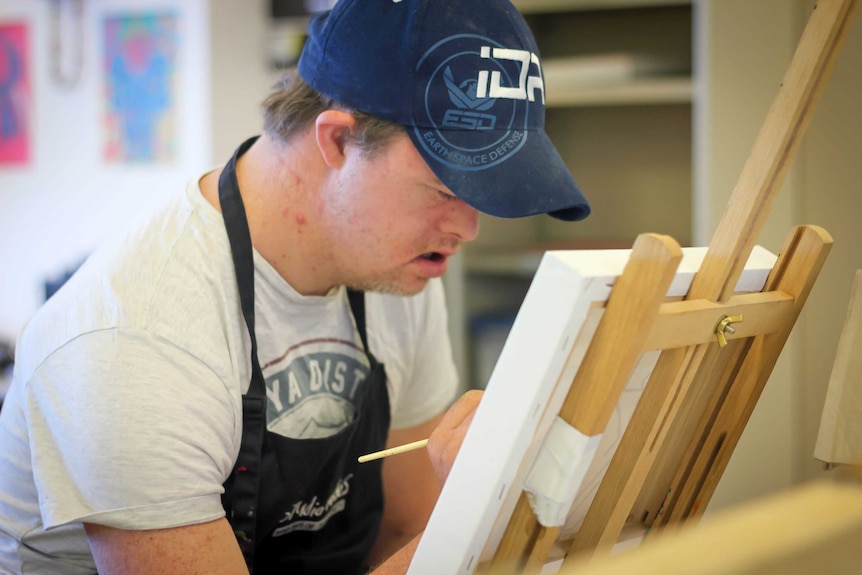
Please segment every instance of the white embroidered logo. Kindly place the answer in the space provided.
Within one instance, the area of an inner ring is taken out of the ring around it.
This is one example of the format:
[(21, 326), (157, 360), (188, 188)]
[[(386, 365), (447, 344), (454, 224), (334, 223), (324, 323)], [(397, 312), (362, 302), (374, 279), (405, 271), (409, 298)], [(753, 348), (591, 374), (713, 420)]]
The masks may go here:
[(315, 494), (310, 501), (296, 501), (292, 507), (285, 512), (279, 523), (286, 524), (274, 530), (273, 537), (281, 536), (296, 531), (318, 531), (324, 528), (332, 517), (346, 508), (346, 497), (350, 490), (350, 484), (353, 474), (349, 474), (337, 483), (333, 491), (325, 502), (319, 500)]
[[(541, 91), (542, 103), (545, 103), (544, 83), (541, 74), (541, 65), (537, 55), (525, 50), (510, 49), (487, 46), (482, 46), (480, 52), (480, 57), (484, 59), (494, 58), (501, 60), (508, 60), (520, 63), (520, 72), (517, 87), (501, 86), (501, 72), (497, 70), (492, 71), (484, 70), (479, 71), (477, 81), (476, 94), (477, 98), (485, 98), (485, 97), (535, 101), (535, 90)], [(539, 75), (528, 75), (532, 64), (535, 64)]]

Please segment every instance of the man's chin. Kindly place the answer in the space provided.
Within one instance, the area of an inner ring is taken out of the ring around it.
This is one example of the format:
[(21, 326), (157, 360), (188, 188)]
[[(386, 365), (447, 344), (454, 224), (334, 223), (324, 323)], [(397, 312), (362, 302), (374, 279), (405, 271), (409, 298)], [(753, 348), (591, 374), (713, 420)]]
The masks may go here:
[(422, 291), (428, 283), (428, 278), (413, 278), (409, 281), (402, 279), (392, 279), (379, 278), (348, 283), (348, 287), (354, 290), (381, 293), (400, 296), (412, 296), (416, 295)]

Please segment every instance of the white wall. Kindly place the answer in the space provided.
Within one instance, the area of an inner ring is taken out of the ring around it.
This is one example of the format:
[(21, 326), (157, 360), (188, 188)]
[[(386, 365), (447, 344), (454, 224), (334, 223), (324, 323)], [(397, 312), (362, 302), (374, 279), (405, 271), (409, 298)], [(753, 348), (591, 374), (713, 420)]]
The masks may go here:
[(210, 0), (210, 40), (212, 64), (211, 81), (212, 102), (210, 119), (213, 136), (211, 150), (216, 163), (220, 164), (228, 160), (235, 148), (245, 139), (259, 132), (261, 121), (259, 105), (269, 92), (277, 76), (268, 66), (268, 0)]
[[(29, 26), (32, 94), (31, 155), (29, 164), (18, 169), (0, 165), (0, 339), (12, 339), (43, 300), (43, 282), (82, 260), (104, 237), (124, 229), (132, 219), (148, 212), (180, 189), (191, 175), (211, 165), (209, 28), (207, 0), (84, 0), (83, 5), (83, 73), (78, 85), (68, 88), (57, 85), (50, 76), (50, 11), (53, 3), (46, 0), (0, 0), (0, 21), (23, 21)], [(180, 22), (177, 80), (177, 160), (171, 164), (133, 165), (107, 164), (102, 158), (103, 79), (100, 60), (103, 17), (107, 15), (172, 10)]]

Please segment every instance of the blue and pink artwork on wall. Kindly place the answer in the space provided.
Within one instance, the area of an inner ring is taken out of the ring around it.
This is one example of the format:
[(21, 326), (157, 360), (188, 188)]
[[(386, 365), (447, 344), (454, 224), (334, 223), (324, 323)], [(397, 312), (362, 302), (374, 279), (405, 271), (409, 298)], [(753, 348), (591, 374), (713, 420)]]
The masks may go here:
[(31, 96), (28, 43), (28, 27), (22, 23), (0, 23), (0, 165), (24, 165), (29, 162), (30, 150), (30, 124)]
[(136, 15), (110, 16), (104, 20), (104, 32), (105, 122), (106, 137), (104, 151), (105, 160), (111, 163), (152, 163), (173, 161), (176, 156), (177, 104), (177, 51), (178, 47), (177, 20), (175, 14), (144, 14)]

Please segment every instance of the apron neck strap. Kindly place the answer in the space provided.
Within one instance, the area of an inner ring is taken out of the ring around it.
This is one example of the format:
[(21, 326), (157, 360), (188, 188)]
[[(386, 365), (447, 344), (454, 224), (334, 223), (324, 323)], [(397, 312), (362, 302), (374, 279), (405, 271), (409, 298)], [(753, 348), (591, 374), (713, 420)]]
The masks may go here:
[(253, 396), (265, 398), (265, 388), (258, 357), (255, 330), (253, 251), (246, 213), (239, 189), (236, 171), (237, 159), (250, 148), (258, 137), (254, 137), (244, 142), (236, 151), (221, 173), (219, 180), (219, 199), (231, 250), (242, 312), (251, 341), (252, 379), (248, 394)]
[(225, 166), (219, 178), (219, 199), (232, 256), (242, 312), (251, 341), (251, 357), (252, 373), (248, 392), (242, 397), (243, 421), (242, 436), (239, 453), (229, 480), (234, 484), (230, 507), (226, 509), (227, 516), (235, 534), (250, 574), (254, 574), (254, 557), (256, 534), (258, 495), (261, 473), (261, 458), (266, 428), (266, 388), (258, 358), (255, 332), (253, 251), (246, 214), (240, 193), (236, 173), (237, 159), (255, 142), (255, 137), (243, 143)]
[(367, 336), (364, 293), (363, 291), (348, 289), (347, 293), (350, 306), (363, 346), (366, 355), (370, 358), (372, 357), (369, 347)]

